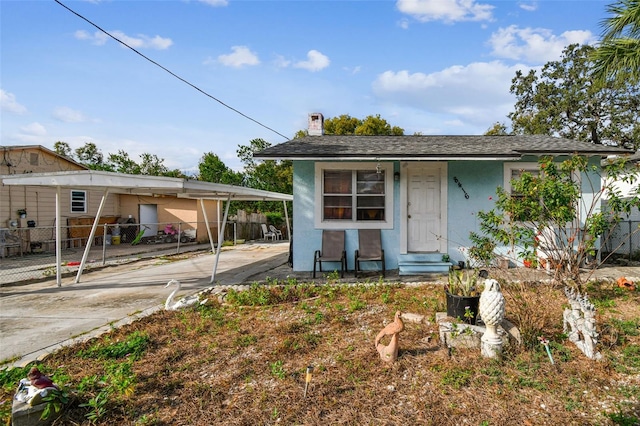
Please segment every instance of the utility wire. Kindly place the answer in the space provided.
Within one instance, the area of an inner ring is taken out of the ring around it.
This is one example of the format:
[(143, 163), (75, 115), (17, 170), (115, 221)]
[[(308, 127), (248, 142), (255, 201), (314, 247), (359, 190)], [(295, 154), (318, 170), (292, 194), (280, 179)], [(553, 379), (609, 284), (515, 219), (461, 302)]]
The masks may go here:
[(222, 105), (247, 119), (267, 129), (288, 140), (290, 139), (281, 133), (265, 125), (253, 118), (232, 107), (196, 86), (173, 72), (157, 62), (138, 51), (99, 26), (70, 8), (58, 0), (53, 0), (57, 3), (72, 13), (96, 28), (100, 31), (137, 54), (165, 71), (174, 77)]

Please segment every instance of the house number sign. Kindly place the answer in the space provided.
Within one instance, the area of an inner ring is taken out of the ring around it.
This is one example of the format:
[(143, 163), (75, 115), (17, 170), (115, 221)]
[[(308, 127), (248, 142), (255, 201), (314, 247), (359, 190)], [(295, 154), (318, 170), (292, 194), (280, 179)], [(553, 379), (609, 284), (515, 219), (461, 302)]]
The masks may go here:
[(469, 194), (466, 192), (461, 183), (457, 177), (454, 177), (454, 181), (462, 191), (464, 194), (465, 199), (469, 199)]

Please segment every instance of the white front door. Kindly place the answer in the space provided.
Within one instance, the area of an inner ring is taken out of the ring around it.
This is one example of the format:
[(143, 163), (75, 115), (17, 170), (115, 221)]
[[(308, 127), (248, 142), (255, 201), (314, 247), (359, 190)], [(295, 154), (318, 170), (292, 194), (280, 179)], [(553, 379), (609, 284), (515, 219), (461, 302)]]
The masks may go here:
[(441, 165), (432, 163), (412, 164), (407, 169), (407, 251), (412, 252), (438, 252), (440, 248), (440, 240), (442, 236), (441, 223)]

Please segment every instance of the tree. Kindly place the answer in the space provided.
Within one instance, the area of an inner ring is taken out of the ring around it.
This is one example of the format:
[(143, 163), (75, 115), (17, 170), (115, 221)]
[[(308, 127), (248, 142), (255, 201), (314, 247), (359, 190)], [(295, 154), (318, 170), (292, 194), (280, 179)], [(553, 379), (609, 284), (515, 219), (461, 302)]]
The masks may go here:
[(330, 118), (325, 119), (324, 124), (324, 133), (331, 135), (351, 135), (355, 134), (356, 129), (360, 123), (363, 121), (346, 114), (343, 114), (338, 117)]
[(236, 185), (241, 185), (243, 180), (243, 175), (234, 171), (225, 165), (223, 161), (215, 154), (211, 152), (208, 152), (203, 155), (198, 165), (199, 172), (198, 179), (202, 181)]
[(329, 118), (324, 121), (324, 133), (328, 135), (404, 135), (404, 129), (396, 126), (392, 126), (384, 119), (377, 115), (373, 116), (371, 115), (362, 120), (346, 115), (340, 115), (339, 117)]
[(140, 174), (140, 166), (134, 161), (130, 158), (128, 153), (123, 150), (119, 150), (117, 154), (109, 154), (108, 158), (108, 162), (112, 165), (115, 171), (119, 173), (132, 174)]
[(87, 141), (84, 146), (80, 147), (75, 150), (75, 154), (79, 162), (86, 166), (90, 169), (94, 170), (113, 171), (113, 168), (108, 164), (104, 163), (104, 156), (98, 147), (93, 143)]
[(372, 116), (370, 115), (365, 118), (355, 130), (356, 135), (404, 135), (404, 129), (397, 126), (391, 126), (386, 120), (381, 118), (380, 115)]
[[(566, 284), (574, 282), (581, 291), (580, 267), (589, 263), (595, 266), (607, 259), (597, 260), (595, 254), (597, 239), (606, 236), (606, 232), (634, 207), (640, 207), (640, 197), (623, 198), (615, 185), (615, 181), (637, 182), (640, 175), (640, 167), (629, 168), (624, 158), (610, 161), (604, 167), (602, 179), (598, 165), (590, 165), (585, 157), (573, 156), (563, 162), (555, 162), (551, 156), (539, 159), (539, 172), (535, 174), (525, 172), (518, 178), (511, 181), (512, 193), (500, 187), (497, 191), (497, 199), (494, 210), (478, 212), (480, 232), (472, 232), (469, 237), (472, 242), (470, 254), (477, 262), (489, 263), (497, 256), (496, 247), (506, 247), (512, 258), (529, 261), (534, 265), (538, 262), (546, 262), (554, 272), (556, 279)], [(608, 201), (607, 211), (600, 211), (601, 201), (606, 197)], [(583, 188), (588, 188), (589, 197), (582, 197)]]
[(73, 152), (70, 147), (68, 143), (62, 141), (58, 141), (54, 143), (54, 150), (57, 154), (73, 159)]
[[(249, 145), (240, 145), (237, 151), (238, 157), (244, 165), (244, 176), (243, 185), (257, 189), (288, 194), (292, 194), (293, 190), (293, 167), (291, 161), (283, 161), (267, 160), (259, 162), (253, 158), (253, 154), (269, 147), (272, 144), (262, 139), (258, 138), (250, 141)], [(267, 211), (283, 212), (283, 208), (282, 203), (276, 202), (261, 202), (257, 203), (253, 203), (252, 207), (260, 211), (269, 212)], [(248, 206), (242, 206), (246, 208), (252, 208)]]
[(640, 0), (620, 0), (615, 3), (607, 6), (607, 11), (611, 16), (603, 21), (604, 32), (602, 41), (596, 50), (591, 54), (594, 62), (594, 76), (602, 81), (608, 78), (621, 79), (630, 78), (640, 82)]
[(144, 175), (157, 176), (164, 176), (168, 173), (168, 169), (164, 164), (164, 159), (160, 158), (156, 155), (147, 153), (143, 153), (139, 156), (141, 157), (140, 170), (140, 174)]
[(627, 80), (594, 80), (591, 74), (592, 64), (590, 57), (593, 47), (587, 46), (570, 45), (564, 50), (561, 61), (553, 61), (545, 64), (539, 75), (534, 69), (525, 74), (518, 70), (512, 82), (510, 92), (516, 95), (515, 111), (508, 115), (512, 122), (512, 126), (514, 134), (547, 134), (600, 144), (610, 144), (637, 149), (640, 144), (640, 84)]
[(509, 135), (506, 124), (499, 122), (497, 122), (485, 132), (484, 135), (491, 136), (498, 136)]

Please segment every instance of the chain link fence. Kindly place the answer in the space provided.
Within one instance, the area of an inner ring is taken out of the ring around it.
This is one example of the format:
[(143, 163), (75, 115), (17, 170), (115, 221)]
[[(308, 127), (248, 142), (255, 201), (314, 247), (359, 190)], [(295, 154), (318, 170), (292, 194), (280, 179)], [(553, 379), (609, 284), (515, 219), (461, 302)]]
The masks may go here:
[[(77, 273), (85, 248), (89, 243), (90, 249), (85, 267), (85, 271), (106, 266), (133, 261), (143, 258), (176, 255), (193, 251), (212, 251), (205, 223), (181, 223), (129, 224), (102, 224), (97, 227), (94, 237), (89, 241), (91, 225), (61, 226), (61, 259), (64, 275)], [(29, 227), (27, 228), (0, 228), (0, 285), (46, 279), (56, 274), (56, 227)], [(248, 222), (242, 223), (231, 222), (226, 225), (224, 240), (230, 244), (263, 239), (261, 224)], [(216, 247), (218, 238), (218, 225), (210, 223), (211, 237)]]
[(608, 234), (604, 237), (604, 244), (601, 250), (603, 257), (609, 256), (609, 261), (614, 261), (620, 259), (626, 259), (630, 261), (640, 261), (640, 221), (631, 221), (622, 221), (611, 227)]

